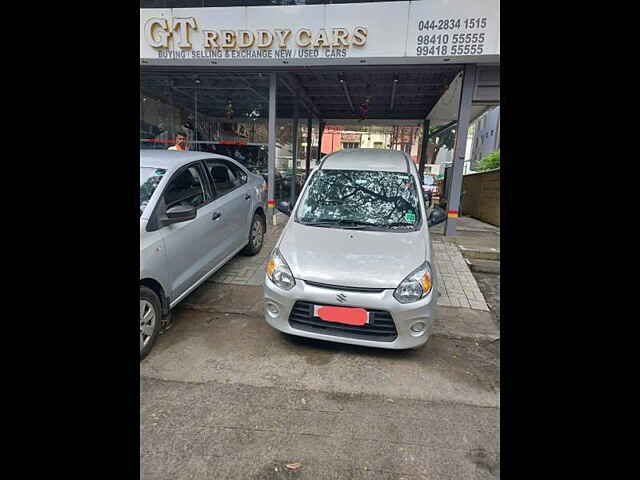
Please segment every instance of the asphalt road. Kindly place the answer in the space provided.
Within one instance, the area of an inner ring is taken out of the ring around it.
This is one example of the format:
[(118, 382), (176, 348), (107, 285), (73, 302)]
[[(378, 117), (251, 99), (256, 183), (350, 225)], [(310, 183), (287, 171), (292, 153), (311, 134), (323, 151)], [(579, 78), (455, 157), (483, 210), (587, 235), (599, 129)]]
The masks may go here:
[[(498, 335), (494, 319), (484, 312), (461, 313), (461, 309), (445, 309), (432, 337), (422, 349), (403, 351), (380, 350), (290, 337), (271, 329), (262, 318), (262, 288), (205, 283), (173, 312), (173, 326), (160, 337), (153, 351), (141, 364), (141, 473), (143, 479), (457, 479), (499, 479), (499, 351), (494, 340)], [(286, 464), (301, 463), (299, 470), (286, 470)]]

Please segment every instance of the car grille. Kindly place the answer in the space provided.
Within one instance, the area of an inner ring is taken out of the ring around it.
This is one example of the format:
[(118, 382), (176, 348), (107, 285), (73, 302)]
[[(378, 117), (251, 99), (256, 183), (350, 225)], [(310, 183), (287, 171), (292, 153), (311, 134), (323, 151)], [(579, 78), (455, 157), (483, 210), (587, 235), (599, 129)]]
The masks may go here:
[(370, 315), (370, 319), (369, 323), (363, 326), (356, 326), (324, 321), (319, 318), (313, 316), (314, 304), (307, 302), (297, 301), (294, 305), (289, 318), (289, 323), (292, 328), (309, 332), (356, 339), (386, 342), (393, 342), (397, 337), (397, 331), (392, 318), (389, 312), (378, 310), (367, 310)]
[(305, 280), (305, 283), (312, 286), (329, 289), (346, 291), (350, 291), (366, 293), (380, 293), (384, 292), (385, 288), (373, 288), (353, 287), (349, 287), (333, 285), (326, 284)]

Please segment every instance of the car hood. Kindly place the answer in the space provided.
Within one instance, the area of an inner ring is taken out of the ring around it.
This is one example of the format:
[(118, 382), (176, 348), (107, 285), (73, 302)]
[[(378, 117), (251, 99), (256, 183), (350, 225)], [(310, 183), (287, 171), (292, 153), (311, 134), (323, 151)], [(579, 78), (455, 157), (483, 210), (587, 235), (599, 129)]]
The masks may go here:
[(379, 288), (394, 288), (430, 256), (427, 233), (422, 229), (415, 232), (386, 232), (338, 229), (306, 226), (291, 221), (285, 230), (278, 246), (281, 253), (290, 267), (295, 278), (315, 282), (348, 287)]

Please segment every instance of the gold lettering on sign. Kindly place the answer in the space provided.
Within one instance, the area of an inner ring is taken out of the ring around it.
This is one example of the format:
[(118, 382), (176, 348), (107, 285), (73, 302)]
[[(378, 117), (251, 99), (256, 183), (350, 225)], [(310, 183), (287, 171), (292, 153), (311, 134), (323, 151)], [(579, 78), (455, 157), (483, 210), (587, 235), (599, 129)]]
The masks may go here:
[(343, 46), (348, 47), (349, 43), (348, 39), (349, 33), (347, 29), (341, 28), (333, 28), (333, 41), (332, 46), (337, 47)]
[(203, 32), (204, 38), (204, 48), (218, 48), (219, 46), (217, 43), (218, 35), (219, 34), (215, 31), (204, 30)]
[(190, 48), (192, 47), (189, 36), (189, 27), (195, 30), (197, 30), (195, 19), (196, 18), (191, 17), (187, 18), (173, 18), (173, 31), (179, 32), (179, 40), (177, 46), (181, 48)]
[(273, 35), (270, 31), (266, 30), (257, 30), (256, 33), (257, 33), (256, 46), (259, 48), (268, 48), (272, 45), (273, 41)]
[(156, 48), (168, 48), (168, 43), (171, 33), (168, 27), (168, 23), (167, 19), (161, 18), (150, 18), (145, 24), (145, 37), (150, 46)]
[[(304, 28), (297, 31), (296, 36), (296, 42), (299, 47), (309, 47), (312, 43), (312, 33), (310, 29)], [(303, 41), (303, 34), (306, 37)]]
[(359, 26), (355, 27), (353, 35), (351, 41), (354, 46), (362, 46), (366, 43), (366, 39), (368, 34), (367, 28)]
[(254, 36), (253, 32), (245, 30), (240, 30), (238, 33), (238, 48), (248, 48), (252, 46), (254, 42)]
[[(304, 27), (300, 28), (292, 36), (292, 30), (280, 28), (276, 29), (238, 30), (202, 30), (202, 44), (205, 49), (220, 48), (235, 48), (248, 49), (255, 47), (262, 49), (271, 48), (288, 48), (288, 42), (293, 38), (299, 48), (341, 48), (353, 46), (360, 47), (365, 45), (368, 35), (367, 27), (357, 26), (352, 29), (340, 27), (312, 29)], [(192, 48), (190, 34), (198, 29), (195, 17), (175, 18), (152, 17), (145, 21), (144, 34), (146, 42), (153, 48), (172, 48), (172, 42), (177, 47), (184, 49)], [(276, 38), (277, 45), (273, 45)]]
[(280, 48), (286, 48), (287, 46), (288, 38), (292, 32), (291, 29), (275, 29), (274, 31), (279, 40), (279, 44)]
[(236, 35), (235, 31), (227, 30), (221, 30), (221, 31), (223, 42), (221, 46), (224, 48), (235, 48), (236, 44)]
[(328, 35), (325, 29), (320, 29), (318, 35), (313, 43), (314, 47), (327, 47), (331, 46), (328, 37)]

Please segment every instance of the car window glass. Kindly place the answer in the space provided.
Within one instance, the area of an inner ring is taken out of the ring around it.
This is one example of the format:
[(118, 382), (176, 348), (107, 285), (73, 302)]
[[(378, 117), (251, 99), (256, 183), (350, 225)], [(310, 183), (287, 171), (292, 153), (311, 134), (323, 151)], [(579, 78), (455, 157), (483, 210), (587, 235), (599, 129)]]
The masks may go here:
[(236, 181), (237, 186), (240, 186), (246, 183), (247, 179), (247, 175), (245, 173), (241, 168), (234, 164), (230, 162), (227, 162), (227, 164), (230, 169), (233, 173), (236, 180)]
[(320, 170), (313, 178), (303, 194), (297, 213), (296, 220), (302, 223), (309, 224), (327, 223), (332, 222), (343, 225), (354, 223), (375, 227), (388, 228), (415, 227), (420, 221), (420, 212), (417, 189), (410, 174), (397, 172), (340, 170)]
[(247, 177), (244, 171), (231, 162), (216, 159), (214, 160), (207, 160), (206, 164), (214, 184), (215, 189), (218, 195), (221, 196), (246, 183)]
[(158, 169), (150, 167), (140, 167), (140, 214), (141, 216), (150, 199), (166, 172), (166, 169)]
[(177, 205), (193, 206), (197, 207), (203, 204), (205, 200), (204, 186), (202, 180), (199, 169), (194, 165), (184, 170), (171, 180), (164, 195), (165, 203), (168, 209)]

